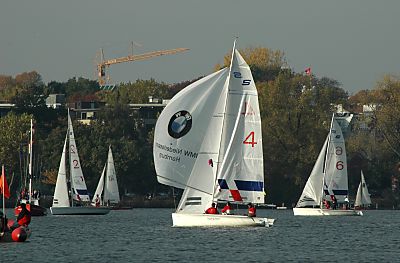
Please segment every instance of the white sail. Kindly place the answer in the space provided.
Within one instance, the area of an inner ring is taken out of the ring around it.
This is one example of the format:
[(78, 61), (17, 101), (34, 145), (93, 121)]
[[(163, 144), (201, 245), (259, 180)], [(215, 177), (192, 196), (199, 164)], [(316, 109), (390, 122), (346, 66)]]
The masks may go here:
[(118, 187), (116, 175), (114, 163), (111, 147), (109, 147), (108, 157), (107, 162), (107, 170), (106, 174), (104, 192), (104, 196), (103, 200), (104, 204), (115, 204), (120, 202), (120, 199)]
[(316, 162), (308, 179), (304, 188), (301, 196), (296, 206), (297, 207), (319, 206), (321, 204), (322, 198), (323, 181), (326, 151), (328, 143), (328, 137), (327, 137), (319, 154)]
[(66, 171), (66, 161), (67, 141), (67, 137), (66, 137), (60, 162), (57, 179), (55, 189), (53, 201), (52, 207), (70, 207), (69, 197), (67, 184)]
[(357, 207), (367, 206), (371, 204), (370, 194), (369, 193), (365, 180), (362, 170), (361, 173), (361, 179), (357, 192), (355, 203), (354, 205)]
[(104, 180), (106, 168), (107, 165), (104, 166), (104, 167), (95, 192), (92, 201), (92, 205), (95, 205), (97, 197), (99, 197), (100, 201), (100, 204), (103, 205), (103, 200), (102, 196), (104, 187)]
[(243, 202), (264, 203), (264, 179), (261, 122), (259, 107), (257, 90), (249, 67), (237, 50), (235, 50), (232, 56), (231, 73), (229, 79), (227, 102), (221, 146), (220, 151), (220, 158), (222, 163), (218, 172), (218, 186), (215, 193), (216, 199)]
[[(218, 151), (223, 117), (222, 113), (225, 106), (225, 102), (226, 92), (224, 84), (228, 75), (228, 69), (222, 69), (193, 83), (174, 96), (162, 112), (158, 119), (155, 129), (153, 155), (157, 178), (160, 183), (184, 189), (187, 186), (212, 195), (215, 178), (215, 170), (218, 158)], [(192, 182), (188, 183), (190, 177), (200, 174), (205, 178), (200, 182), (196, 182), (192, 178)]]
[(74, 200), (83, 201), (90, 201), (85, 181), (81, 167), (78, 152), (75, 141), (72, 123), (68, 110), (68, 121), (69, 143), (69, 149), (70, 165), (71, 187), (73, 191), (73, 196)]
[(348, 183), (347, 164), (347, 160), (345, 147), (345, 143), (342, 131), (340, 127), (335, 118), (332, 118), (332, 121), (328, 144), (326, 159), (324, 185), (325, 195), (334, 195), (339, 202), (343, 202), (345, 198), (348, 194)]

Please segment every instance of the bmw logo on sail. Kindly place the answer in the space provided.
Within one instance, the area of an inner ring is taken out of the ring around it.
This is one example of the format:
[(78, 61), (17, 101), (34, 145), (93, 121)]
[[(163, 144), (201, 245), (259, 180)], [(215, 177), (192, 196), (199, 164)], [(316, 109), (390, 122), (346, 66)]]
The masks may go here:
[(183, 110), (174, 114), (169, 121), (168, 130), (169, 135), (174, 138), (177, 139), (187, 134), (190, 130), (192, 126), (192, 117), (189, 112)]

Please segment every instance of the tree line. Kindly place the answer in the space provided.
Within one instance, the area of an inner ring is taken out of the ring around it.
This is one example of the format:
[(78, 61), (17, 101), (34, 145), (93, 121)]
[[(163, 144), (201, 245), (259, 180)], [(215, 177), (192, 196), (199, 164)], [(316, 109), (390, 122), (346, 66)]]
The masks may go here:
[[(379, 80), (373, 90), (362, 90), (351, 96), (342, 88), (339, 82), (326, 76), (320, 77), (302, 72), (296, 72), (287, 65), (284, 52), (261, 47), (242, 49), (241, 53), (251, 68), (259, 94), (259, 99), (262, 123), (265, 177), (267, 196), (267, 202), (284, 202), (289, 205), (296, 202), (312, 169), (329, 129), (331, 115), (335, 105), (341, 104), (346, 109), (352, 112), (361, 112), (362, 105), (368, 105), (374, 110), (369, 114), (359, 114), (353, 124), (351, 130), (346, 139), (350, 193), (355, 194), (362, 169), (373, 197), (386, 205), (397, 205), (399, 198), (398, 190), (392, 188), (393, 178), (399, 176), (400, 138), (400, 79), (396, 76), (388, 75)], [(89, 126), (74, 122), (74, 129), (83, 170), (88, 187), (94, 190), (107, 156), (107, 149), (110, 144), (114, 154), (120, 191), (140, 194), (166, 192), (170, 189), (157, 183), (152, 156), (153, 130), (147, 130), (139, 116), (135, 116), (128, 107), (128, 103), (146, 103), (149, 96), (168, 99), (195, 80), (191, 80), (173, 84), (158, 82), (152, 79), (119, 84), (114, 91), (101, 90), (97, 82), (83, 78), (72, 78), (65, 82), (55, 82), (43, 83), (40, 74), (34, 71), (21, 73), (15, 77), (0, 75), (0, 100), (16, 104), (15, 108), (5, 116), (0, 118), (0, 142), (2, 146), (0, 150), (0, 162), (6, 165), (16, 187), (22, 183), (23, 168), (29, 134), (29, 120), (32, 116), (35, 121), (35, 144), (37, 164), (40, 168), (36, 177), (45, 193), (52, 194), (55, 182), (67, 124), (66, 109), (56, 110), (46, 107), (45, 99), (49, 94), (61, 93), (66, 95), (67, 103), (83, 100), (97, 100), (106, 102), (106, 106), (99, 111), (96, 121)], [(229, 64), (230, 54), (224, 56), (224, 62), (215, 66), (215, 71)]]

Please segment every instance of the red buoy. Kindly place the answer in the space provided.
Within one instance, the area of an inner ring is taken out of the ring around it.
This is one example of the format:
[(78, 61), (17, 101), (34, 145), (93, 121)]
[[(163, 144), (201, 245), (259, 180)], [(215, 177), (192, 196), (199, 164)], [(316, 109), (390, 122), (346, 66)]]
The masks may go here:
[(19, 227), (12, 231), (12, 235), (11, 236), (13, 241), (18, 242), (24, 242), (27, 238), (27, 233), (24, 227)]

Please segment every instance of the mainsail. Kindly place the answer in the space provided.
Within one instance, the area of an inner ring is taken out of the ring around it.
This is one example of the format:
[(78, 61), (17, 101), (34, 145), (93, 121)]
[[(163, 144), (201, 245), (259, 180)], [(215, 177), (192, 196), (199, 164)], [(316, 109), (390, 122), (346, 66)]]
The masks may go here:
[(72, 123), (70, 116), (68, 111), (68, 125), (69, 145), (69, 149), (71, 180), (71, 187), (73, 191), (73, 196), (74, 200), (81, 201), (90, 201), (88, 193), (80, 163), (78, 152), (76, 145)]
[(324, 181), (325, 193), (327, 195), (334, 195), (338, 201), (343, 201), (348, 194), (348, 185), (347, 162), (345, 144), (344, 137), (341, 128), (333, 116), (326, 158), (326, 168)]
[(117, 181), (116, 174), (113, 157), (111, 147), (109, 147), (107, 162), (107, 168), (105, 181), (104, 194), (104, 200), (103, 198), (104, 203), (109, 203), (113, 204), (118, 203), (120, 202), (120, 198), (119, 193)]

